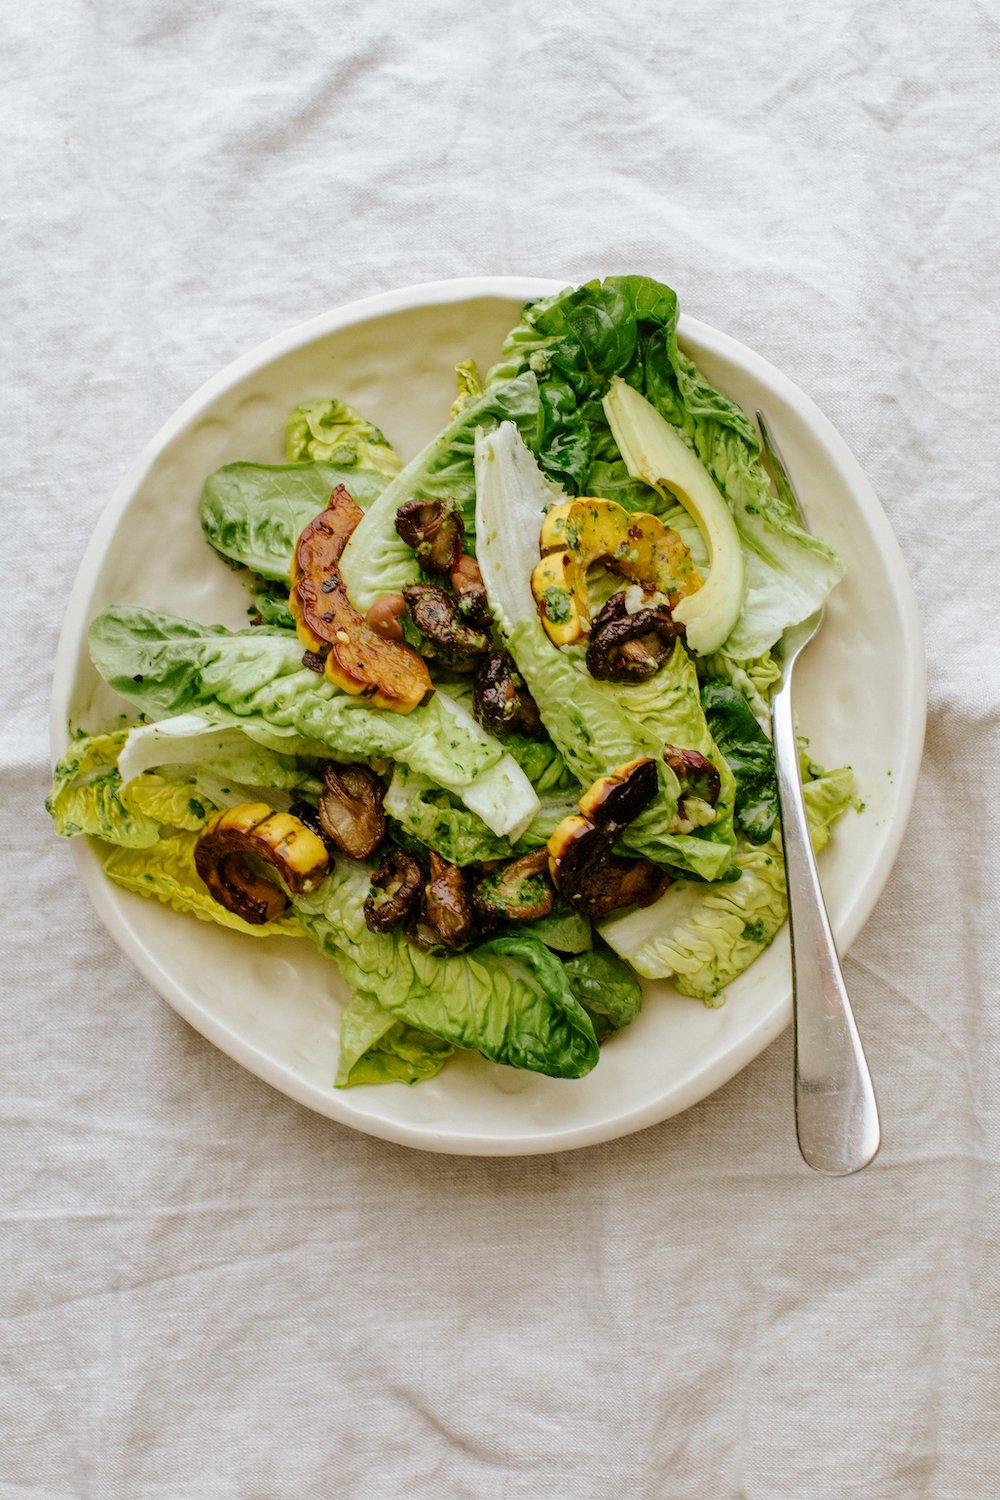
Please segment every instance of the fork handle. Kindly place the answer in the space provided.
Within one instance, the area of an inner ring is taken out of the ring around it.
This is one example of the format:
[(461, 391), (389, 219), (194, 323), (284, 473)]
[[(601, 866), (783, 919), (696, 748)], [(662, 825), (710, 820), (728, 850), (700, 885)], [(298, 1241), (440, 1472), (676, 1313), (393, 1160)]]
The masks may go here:
[(879, 1119), (874, 1089), (846, 988), (818, 876), (803, 797), (791, 697), (792, 662), (788, 662), (782, 684), (772, 699), (771, 717), (782, 824), (782, 839), (787, 885), (793, 988), (796, 1129), (800, 1151), (807, 1164), (819, 1173), (835, 1176), (849, 1175), (869, 1164), (880, 1144)]

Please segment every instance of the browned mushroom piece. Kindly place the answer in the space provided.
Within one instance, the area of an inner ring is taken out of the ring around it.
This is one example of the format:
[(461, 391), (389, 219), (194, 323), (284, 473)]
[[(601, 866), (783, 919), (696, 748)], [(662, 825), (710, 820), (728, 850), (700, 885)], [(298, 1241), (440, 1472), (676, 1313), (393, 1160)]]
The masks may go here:
[(555, 883), (562, 896), (577, 910), (592, 920), (599, 920), (616, 910), (629, 906), (648, 906), (669, 887), (670, 877), (665, 871), (645, 858), (631, 859), (616, 855), (611, 851), (619, 830), (614, 826), (595, 825), (583, 816), (574, 815), (561, 822), (547, 844), (550, 868)]
[(580, 812), (593, 823), (614, 828), (618, 832), (637, 817), (646, 808), (656, 795), (658, 784), (656, 761), (651, 757), (638, 757), (595, 781), (579, 800)]
[(580, 799), (581, 812), (563, 819), (549, 839), (547, 847), (550, 872), (556, 888), (578, 911), (596, 921), (625, 906), (647, 906), (657, 899), (671, 883), (667, 873), (650, 860), (626, 858), (613, 853), (613, 847), (623, 829), (647, 807), (657, 792), (656, 762), (650, 757), (641, 757), (600, 778)]
[(457, 598), (459, 615), (466, 624), (478, 629), (488, 632), (494, 623), (486, 592), (483, 587), (469, 587), (458, 593)]
[(516, 731), (535, 738), (544, 732), (537, 706), (511, 658), (506, 652), (491, 651), (481, 663), (474, 684), (474, 714), (485, 729), (500, 738)]
[(430, 878), (424, 887), (417, 920), (407, 930), (407, 935), (416, 946), (425, 950), (436, 947), (459, 949), (471, 938), (473, 930), (473, 907), (469, 886), (461, 869), (430, 852)]
[(414, 624), (432, 650), (427, 651), (446, 665), (458, 668), (469, 666), (472, 660), (486, 653), (490, 648), (491, 642), (488, 634), (465, 623), (460, 615), (458, 602), (454, 596), (430, 585), (412, 585), (404, 588), (403, 593)]
[(630, 614), (626, 608), (624, 591), (618, 591), (608, 601), (593, 624), (586, 654), (586, 665), (591, 675), (599, 680), (633, 682), (644, 681), (654, 674), (672, 650), (676, 639), (683, 634), (683, 626), (675, 622), (667, 605), (642, 608)]
[(387, 932), (408, 918), (420, 896), (423, 880), (423, 873), (417, 861), (397, 847), (386, 852), (378, 869), (372, 876), (371, 883), (372, 888), (364, 904), (366, 926), (373, 932)]
[(369, 608), (365, 616), (365, 622), (377, 634), (388, 640), (399, 642), (403, 641), (404, 634), (400, 618), (406, 610), (406, 604), (400, 592), (389, 592), (379, 596)]
[(325, 762), (323, 768), (324, 789), (318, 805), (318, 818), (324, 832), (342, 852), (355, 859), (369, 858), (381, 842), (385, 832), (384, 787), (377, 775), (366, 766), (353, 764), (339, 765), (333, 762)]
[(462, 553), (449, 575), (452, 587), (458, 595), (483, 588), (484, 582), (481, 570), (476, 559), (467, 553)]
[(464, 536), (464, 525), (452, 498), (442, 500), (411, 500), (400, 506), (396, 514), (395, 527), (400, 538), (415, 551), (421, 567), (428, 572), (449, 574), (461, 559)]
[(265, 803), (244, 803), (218, 813), (201, 832), (195, 846), (194, 856), (197, 872), (216, 902), (252, 925), (263, 925), (279, 916), (288, 904), (286, 892), (259, 867), (269, 867), (294, 894), (314, 890), (328, 872), (329, 860), (323, 841), (291, 814), (276, 812)]
[(554, 895), (548, 872), (548, 855), (545, 847), (511, 861), (499, 864), (479, 875), (474, 881), (473, 896), (476, 913), (488, 923), (499, 921), (523, 922), (536, 920), (549, 914), (552, 910)]
[(701, 799), (712, 807), (717, 803), (721, 790), (721, 778), (718, 768), (706, 757), (697, 751), (684, 749), (667, 744), (662, 751), (664, 761), (677, 777), (681, 788), (681, 798), (691, 796)]

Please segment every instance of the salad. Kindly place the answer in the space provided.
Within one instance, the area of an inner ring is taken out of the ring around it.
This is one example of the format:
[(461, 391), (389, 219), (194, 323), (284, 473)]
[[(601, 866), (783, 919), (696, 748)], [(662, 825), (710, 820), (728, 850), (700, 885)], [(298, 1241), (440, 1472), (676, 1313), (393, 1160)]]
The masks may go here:
[[(336, 963), (353, 996), (342, 1012), (336, 1086), (419, 1081), (437, 1074), (457, 1048), (556, 1077), (581, 1078), (597, 1065), (602, 1042), (639, 1013), (643, 978), (660, 978), (711, 1006), (772, 941), (787, 912), (768, 706), (782, 668), (773, 651), (786, 627), (814, 612), (844, 572), (831, 548), (804, 531), (764, 467), (756, 429), (678, 348), (676, 294), (650, 278), (623, 275), (529, 303), (488, 373), (460, 364), (457, 396), (443, 430), (406, 465), (368, 419), (334, 397), (302, 400), (287, 420), (285, 464), (230, 463), (206, 479), (198, 513), (206, 543), (247, 582), (249, 625), (236, 631), (127, 606), (106, 608), (90, 625), (90, 654), (100, 675), (135, 710), (130, 728), (72, 733), (46, 805), (61, 836), (90, 835), (111, 881), (189, 915), (256, 936), (309, 940)], [(850, 769), (823, 770), (802, 753), (803, 790), (817, 850), (854, 797)]]

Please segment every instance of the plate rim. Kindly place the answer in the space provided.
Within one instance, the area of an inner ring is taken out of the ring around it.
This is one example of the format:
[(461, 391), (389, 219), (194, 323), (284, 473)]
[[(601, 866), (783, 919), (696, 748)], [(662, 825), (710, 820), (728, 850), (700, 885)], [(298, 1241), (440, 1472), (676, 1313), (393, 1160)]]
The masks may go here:
[[(549, 1130), (527, 1127), (523, 1137), (436, 1130), (432, 1125), (363, 1116), (351, 1107), (351, 1091), (322, 1090), (214, 1016), (175, 979), (122, 915), (121, 894), (105, 877), (88, 838), (69, 841), (81, 880), (94, 910), (114, 941), (154, 989), (186, 1022), (240, 1066), (312, 1112), (393, 1144), (436, 1153), (486, 1157), (552, 1154), (600, 1144), (647, 1128), (680, 1113), (715, 1092), (763, 1052), (791, 1022), (791, 994), (743, 1038), (734, 1040), (713, 1059), (674, 1083), (666, 1097), (596, 1123)], [(51, 765), (64, 753), (68, 707), (96, 572), (120, 519), (161, 453), (203, 410), (239, 381), (304, 345), (359, 322), (410, 309), (491, 296), (524, 302), (576, 284), (574, 280), (519, 276), (476, 276), (421, 282), (355, 299), (283, 330), (232, 360), (185, 399), (131, 463), (96, 521), (74, 577), (55, 653), (49, 715)], [(741, 341), (686, 313), (679, 314), (678, 335), (723, 358), (735, 359), (751, 376), (761, 380), (801, 414), (837, 462), (851, 491), (863, 499), (865, 518), (877, 540), (902, 620), (904, 637), (914, 645), (902, 667), (908, 678), (903, 698), (909, 711), (902, 758), (895, 775), (898, 811), (885, 835), (864, 891), (856, 894), (834, 925), (839, 947), (845, 952), (872, 913), (886, 885), (912, 813), (925, 733), (927, 704), (925, 655), (916, 597), (899, 543), (874, 489), (845, 440), (808, 394), (771, 362)]]

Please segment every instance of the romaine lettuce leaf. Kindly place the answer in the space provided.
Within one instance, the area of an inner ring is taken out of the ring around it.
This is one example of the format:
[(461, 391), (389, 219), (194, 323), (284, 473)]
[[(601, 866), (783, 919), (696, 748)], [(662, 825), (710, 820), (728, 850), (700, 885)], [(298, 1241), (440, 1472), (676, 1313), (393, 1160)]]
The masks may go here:
[(98, 671), (115, 691), (153, 718), (195, 711), (222, 727), (241, 726), (257, 741), (295, 754), (362, 760), (377, 757), (393, 759), (429, 776), (457, 794), (499, 833), (510, 832), (537, 811), (537, 799), (513, 758), (505, 755), (503, 746), (440, 692), (406, 716), (371, 708), (358, 698), (340, 692), (322, 675), (303, 667), (301, 644), (286, 633), (257, 628), (233, 632), (130, 607), (110, 608), (97, 617), (90, 628), (91, 654)]
[(351, 469), (324, 462), (271, 466), (237, 462), (224, 466), (207, 478), (198, 510), (203, 533), (213, 549), (232, 562), (244, 566), (263, 578), (288, 584), (293, 550), (305, 526), (325, 508), (334, 487), (344, 483), (359, 507), (371, 506), (388, 483), (382, 472), (366, 469)]
[(598, 1038), (629, 1025), (642, 1007), (641, 986), (632, 970), (602, 942), (597, 946), (566, 959), (564, 965), (572, 991), (593, 1020)]
[[(302, 403), (292, 411), (286, 424), (286, 457), (290, 463), (312, 459), (323, 461), (357, 473), (374, 473), (389, 481), (401, 469), (401, 460), (380, 430), (346, 403), (334, 398)], [(353, 491), (351, 483), (345, 479), (346, 486)], [(355, 497), (359, 505), (364, 503)]]
[(394, 527), (398, 506), (411, 499), (454, 498), (466, 529), (466, 550), (475, 552), (475, 492), (474, 446), (477, 427), (488, 432), (504, 421), (512, 421), (531, 443), (536, 439), (538, 420), (538, 391), (534, 374), (528, 370), (513, 380), (494, 383), (479, 397), (466, 403), (443, 431), (405, 467), (370, 508), (354, 532), (341, 558), (341, 573), (349, 595), (356, 608), (364, 613), (381, 593), (398, 590), (419, 580), (420, 572), (415, 553), (399, 537)]
[(359, 1085), (401, 1082), (411, 1085), (436, 1075), (455, 1050), (450, 1044), (399, 1021), (379, 1004), (375, 996), (357, 990), (340, 1018), (340, 1051), (335, 1086), (341, 1088)]
[(544, 845), (560, 821), (576, 809), (579, 787), (571, 794), (562, 793), (544, 798), (527, 828), (516, 838), (496, 836), (478, 814), (458, 804), (455, 795), (438, 786), (431, 779), (397, 765), (385, 796), (385, 811), (400, 827), (405, 834), (459, 866), (509, 857)]
[(129, 732), (123, 730), (105, 735), (75, 738), (54, 771), (52, 790), (45, 804), (53, 819), (57, 835), (68, 837), (85, 834), (128, 848), (149, 848), (158, 842), (162, 827), (193, 831), (200, 829), (216, 809), (201, 795), (194, 776), (186, 775), (171, 778), (150, 774), (142, 775), (125, 786), (118, 766)]
[[(787, 915), (786, 886), (779, 827), (765, 844), (754, 846), (741, 837), (733, 862), (741, 876), (736, 882), (708, 885), (677, 880), (653, 906), (609, 919), (600, 926), (601, 936), (643, 977), (672, 978), (676, 989), (712, 1005), (722, 1004), (724, 987), (744, 971), (773, 939)], [(810, 766), (804, 765), (804, 792), (814, 848), (818, 851), (828, 842), (834, 821), (853, 801), (853, 776), (848, 767), (808, 780)]]
[(160, 838), (154, 846), (140, 849), (127, 847), (109, 848), (104, 856), (104, 870), (111, 880), (129, 891), (159, 900), (177, 910), (254, 937), (286, 936), (299, 937), (304, 935), (295, 914), (289, 909), (276, 920), (260, 926), (250, 924), (215, 901), (197, 874), (194, 859), (196, 833), (180, 833), (173, 836)]
[(188, 713), (136, 726), (127, 732), (118, 759), (118, 768), (123, 782), (131, 789), (141, 786), (141, 774), (155, 768), (185, 766), (211, 770), (213, 776), (256, 787), (289, 790), (322, 791), (322, 781), (315, 764), (271, 750), (251, 739), (242, 727), (225, 728), (202, 714)]
[(369, 888), (369, 873), (363, 866), (338, 861), (328, 878), (310, 895), (294, 898), (294, 906), (304, 929), (322, 951), (335, 959), (351, 988), (374, 996), (393, 1017), (450, 1045), (479, 1051), (491, 1060), (559, 1077), (579, 1077), (593, 1069), (599, 1054), (592, 1023), (572, 993), (563, 965), (545, 946), (526, 935), (492, 939), (463, 954), (444, 956), (421, 952), (397, 932), (373, 935), (366, 926), (362, 907)]
[(701, 691), (702, 707), (716, 743), (728, 763), (735, 781), (735, 824), (753, 844), (763, 843), (770, 837), (779, 815), (778, 793), (773, 748), (770, 740), (759, 725), (746, 698), (731, 684), (721, 679), (707, 682)]
[(124, 798), (116, 762), (128, 732), (123, 730), (112, 734), (75, 738), (54, 770), (52, 789), (44, 804), (53, 819), (56, 834), (65, 837), (87, 834), (134, 848), (145, 848), (159, 839), (159, 822)]
[(590, 920), (564, 902), (558, 901), (550, 914), (531, 923), (529, 930), (531, 936), (557, 952), (564, 954), (581, 954), (593, 947), (593, 934)]

